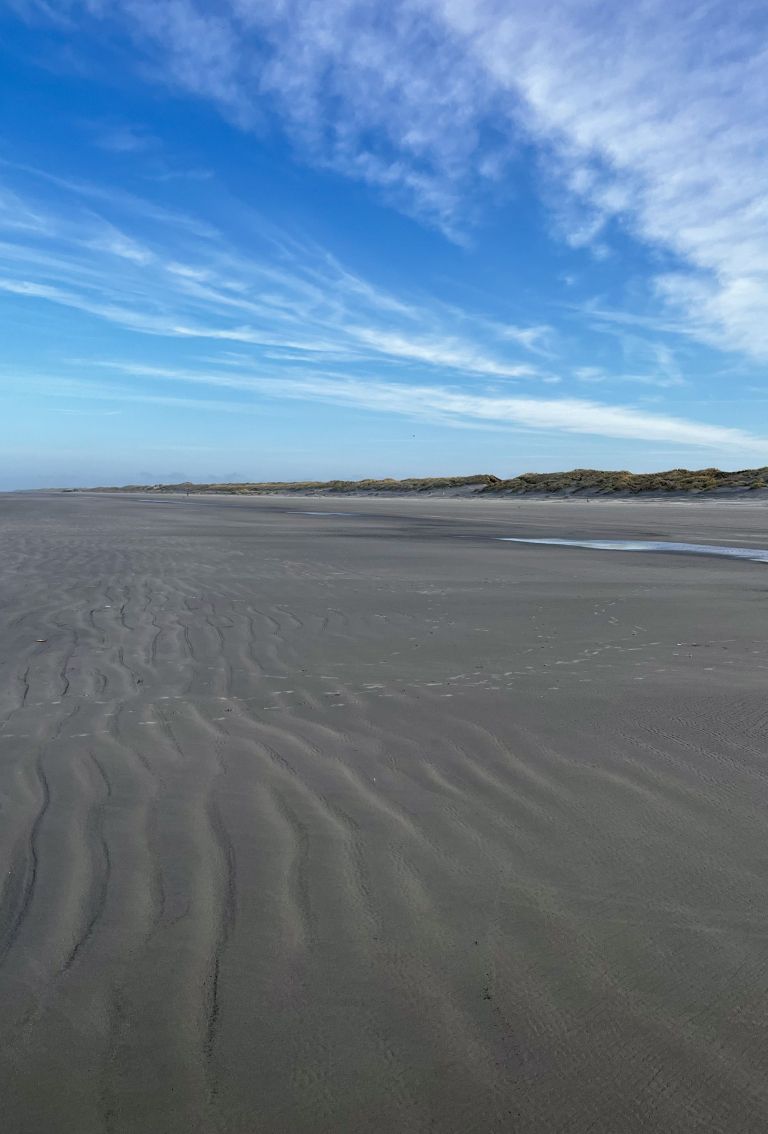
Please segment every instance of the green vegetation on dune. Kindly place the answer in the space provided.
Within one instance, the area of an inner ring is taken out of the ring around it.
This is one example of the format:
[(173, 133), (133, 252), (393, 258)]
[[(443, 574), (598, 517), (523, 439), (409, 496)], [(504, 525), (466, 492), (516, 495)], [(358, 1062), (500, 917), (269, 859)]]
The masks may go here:
[(768, 467), (728, 472), (715, 468), (695, 470), (677, 469), (653, 473), (632, 473), (626, 470), (616, 471), (581, 469), (550, 473), (527, 473), (511, 479), (498, 481), (485, 487), (482, 493), (525, 494), (575, 494), (604, 495), (623, 493), (635, 495), (645, 493), (706, 493), (721, 489), (753, 490), (768, 487)]
[(92, 491), (150, 492), (163, 493), (198, 492), (233, 495), (273, 494), (290, 493), (301, 494), (305, 493), (396, 492), (426, 492), (467, 487), (481, 489), (496, 482), (499, 479), (487, 473), (469, 476), (395, 479), (389, 478), (354, 481), (338, 480), (324, 481), (218, 483), (206, 484), (187, 482), (177, 484), (135, 485), (96, 489)]
[(715, 467), (697, 470), (676, 469), (654, 473), (639, 473), (585, 469), (548, 473), (527, 473), (505, 480), (488, 473), (468, 476), (421, 478), (278, 482), (217, 483), (205, 484), (186, 482), (177, 484), (133, 485), (91, 490), (106, 492), (200, 493), (227, 495), (314, 494), (407, 494), (452, 493), (488, 496), (527, 495), (583, 495), (594, 496), (686, 493), (705, 494), (719, 490), (748, 491), (768, 488), (768, 467), (725, 472)]

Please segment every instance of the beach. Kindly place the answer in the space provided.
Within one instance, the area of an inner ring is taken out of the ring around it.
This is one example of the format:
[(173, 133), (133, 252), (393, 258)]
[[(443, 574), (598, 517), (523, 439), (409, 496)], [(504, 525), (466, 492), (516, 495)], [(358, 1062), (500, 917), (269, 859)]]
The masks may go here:
[(768, 1128), (768, 966), (766, 962), (768, 568), (747, 560), (506, 542), (506, 538), (671, 541), (768, 549), (767, 507), (749, 503), (153, 496), (48, 493), (0, 495), (0, 1090), (4, 1134), (266, 1134), (560, 1132), (760, 1131)]

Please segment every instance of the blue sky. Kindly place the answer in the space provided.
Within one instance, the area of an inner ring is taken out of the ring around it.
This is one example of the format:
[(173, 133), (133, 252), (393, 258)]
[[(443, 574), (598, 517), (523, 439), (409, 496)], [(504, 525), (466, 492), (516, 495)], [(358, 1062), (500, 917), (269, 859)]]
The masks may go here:
[(764, 4), (646, 0), (628, 6), (569, 0), (387, 0), (7, 0), (0, 14), (0, 246), (1, 488), (193, 479), (274, 479), (524, 472), (583, 466), (642, 469), (768, 464), (768, 420), (764, 378), (768, 346), (768, 11)]

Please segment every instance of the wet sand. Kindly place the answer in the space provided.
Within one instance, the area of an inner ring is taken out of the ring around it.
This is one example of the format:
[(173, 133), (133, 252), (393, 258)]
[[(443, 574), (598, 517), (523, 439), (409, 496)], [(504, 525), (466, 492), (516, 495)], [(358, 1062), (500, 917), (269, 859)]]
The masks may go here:
[(0, 1094), (3, 1134), (310, 1134), (347, 1132), (747, 1132), (768, 1130), (768, 569), (762, 562), (499, 542), (497, 537), (662, 540), (768, 547), (768, 509), (760, 505), (354, 499), (330, 516), (327, 500), (35, 495), (0, 497)]

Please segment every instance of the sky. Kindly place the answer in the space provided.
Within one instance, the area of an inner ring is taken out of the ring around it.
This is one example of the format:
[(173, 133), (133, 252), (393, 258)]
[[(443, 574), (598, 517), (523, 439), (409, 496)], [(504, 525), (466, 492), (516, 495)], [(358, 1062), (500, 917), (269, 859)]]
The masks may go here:
[(768, 58), (768, 7), (757, 0), (636, 0), (630, 5), (562, 0), (5, 0), (0, 13), (0, 489), (136, 483), (450, 475), (597, 468), (750, 467), (768, 463)]

